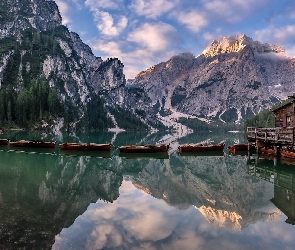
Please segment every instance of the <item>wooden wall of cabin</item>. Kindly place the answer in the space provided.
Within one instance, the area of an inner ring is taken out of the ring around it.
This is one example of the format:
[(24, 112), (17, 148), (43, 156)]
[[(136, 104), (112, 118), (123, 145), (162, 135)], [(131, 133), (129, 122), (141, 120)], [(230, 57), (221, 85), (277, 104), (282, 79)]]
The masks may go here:
[(290, 105), (288, 105), (280, 109), (274, 113), (275, 115), (275, 127), (281, 127), (285, 128), (287, 127), (291, 127), (295, 128), (295, 121), (294, 117), (295, 111), (295, 105), (294, 103), (290, 103)]

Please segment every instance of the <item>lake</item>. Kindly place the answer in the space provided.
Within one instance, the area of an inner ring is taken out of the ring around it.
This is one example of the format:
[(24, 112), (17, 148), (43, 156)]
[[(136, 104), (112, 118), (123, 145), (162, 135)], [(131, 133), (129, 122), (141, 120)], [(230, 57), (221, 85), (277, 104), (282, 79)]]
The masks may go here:
[[(38, 150), (13, 151), (6, 147), (0, 148), (0, 249), (131, 249), (257, 249), (295, 249), (295, 163), (291, 161), (277, 160), (270, 157), (242, 152), (238, 155), (230, 155), (226, 148), (224, 154), (190, 155), (178, 155), (177, 150), (178, 144), (197, 142), (209, 139), (217, 143), (224, 140), (227, 147), (236, 141), (245, 142), (244, 135), (231, 133), (210, 134), (192, 134), (179, 138), (175, 135), (162, 133), (133, 133), (94, 133), (68, 136), (44, 137), (48, 139), (56, 139), (60, 142), (75, 141), (104, 143), (112, 141), (114, 145), (110, 154), (84, 155), (72, 155), (62, 154), (57, 147), (54, 151)], [(153, 144), (159, 142), (170, 142), (169, 154), (123, 156), (119, 154), (118, 147), (127, 143), (148, 143)], [(13, 139), (41, 139), (37, 133), (13, 132), (1, 136)]]

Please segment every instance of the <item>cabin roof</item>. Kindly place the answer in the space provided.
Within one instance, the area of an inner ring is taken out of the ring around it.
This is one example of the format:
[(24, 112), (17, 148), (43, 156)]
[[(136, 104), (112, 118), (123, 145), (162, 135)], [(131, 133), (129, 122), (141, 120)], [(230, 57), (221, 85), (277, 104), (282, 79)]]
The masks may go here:
[(277, 107), (270, 110), (274, 113), (283, 108), (285, 108), (285, 107), (290, 105), (294, 103), (295, 101), (295, 94), (291, 95), (293, 96), (288, 96), (287, 102), (278, 107)]

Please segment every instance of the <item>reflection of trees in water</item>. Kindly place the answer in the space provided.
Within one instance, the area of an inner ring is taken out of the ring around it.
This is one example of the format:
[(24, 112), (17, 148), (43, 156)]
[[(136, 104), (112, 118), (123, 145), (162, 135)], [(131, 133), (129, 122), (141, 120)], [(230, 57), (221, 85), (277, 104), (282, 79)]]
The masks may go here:
[(84, 212), (91, 202), (95, 202), (99, 199), (111, 202), (119, 197), (119, 187), (123, 179), (121, 170), (117, 167), (113, 167), (110, 163), (110, 159), (83, 157), (73, 157), (39, 154), (33, 154), (10, 152), (0, 152), (1, 161), (0, 166), (0, 219), (1, 223), (0, 248), (7, 249), (11, 248), (11, 242), (16, 242), (12, 249), (30, 246), (32, 248), (45, 249), (49, 248), (53, 243), (55, 235), (59, 233), (62, 229), (70, 226), (78, 216)]

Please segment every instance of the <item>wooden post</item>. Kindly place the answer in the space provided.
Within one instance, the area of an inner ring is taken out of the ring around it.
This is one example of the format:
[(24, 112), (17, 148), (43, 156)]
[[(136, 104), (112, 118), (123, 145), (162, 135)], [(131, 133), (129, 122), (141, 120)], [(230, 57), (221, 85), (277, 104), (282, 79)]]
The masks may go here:
[(276, 168), (277, 165), (277, 161), (278, 163), (277, 157), (274, 157), (274, 165)]

